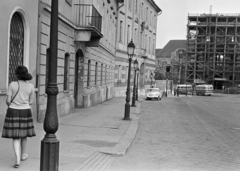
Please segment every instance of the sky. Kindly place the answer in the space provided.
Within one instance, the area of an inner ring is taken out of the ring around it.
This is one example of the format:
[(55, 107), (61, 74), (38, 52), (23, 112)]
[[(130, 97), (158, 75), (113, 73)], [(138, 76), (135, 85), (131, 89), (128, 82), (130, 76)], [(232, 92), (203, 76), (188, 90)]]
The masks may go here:
[(155, 2), (162, 11), (162, 15), (161, 13), (158, 17), (157, 30), (156, 48), (163, 48), (167, 44), (169, 40), (173, 40), (186, 39), (187, 31), (187, 18), (189, 13), (191, 14), (195, 13), (196, 14), (200, 14), (204, 13), (209, 14), (211, 8), (212, 14), (221, 13), (229, 13), (240, 14), (240, 0), (154, 0)]

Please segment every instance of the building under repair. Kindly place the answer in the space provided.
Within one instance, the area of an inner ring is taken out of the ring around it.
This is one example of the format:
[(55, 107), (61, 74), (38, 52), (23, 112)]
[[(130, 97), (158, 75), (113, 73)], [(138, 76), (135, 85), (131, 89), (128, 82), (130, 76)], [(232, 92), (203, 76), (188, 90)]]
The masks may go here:
[(240, 14), (188, 14), (187, 35), (187, 58), (185, 74), (186, 78), (185, 77), (186, 82), (191, 83), (208, 83), (213, 85), (215, 89), (221, 89), (232, 86), (237, 86), (240, 82)]

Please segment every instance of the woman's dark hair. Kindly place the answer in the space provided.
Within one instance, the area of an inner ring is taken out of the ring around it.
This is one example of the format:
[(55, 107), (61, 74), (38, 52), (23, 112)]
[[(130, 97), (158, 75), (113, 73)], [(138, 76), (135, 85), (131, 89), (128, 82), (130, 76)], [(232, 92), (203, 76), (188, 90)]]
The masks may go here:
[(28, 69), (24, 66), (18, 66), (15, 71), (15, 73), (18, 79), (21, 80), (28, 81), (26, 80), (31, 80), (32, 79), (32, 75), (28, 73)]

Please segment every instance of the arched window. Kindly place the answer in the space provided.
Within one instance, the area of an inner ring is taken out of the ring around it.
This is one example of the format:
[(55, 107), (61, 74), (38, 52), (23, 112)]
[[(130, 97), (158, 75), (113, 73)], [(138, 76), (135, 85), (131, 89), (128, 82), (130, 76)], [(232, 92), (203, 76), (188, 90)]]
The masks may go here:
[(87, 87), (91, 86), (90, 85), (90, 81), (91, 71), (91, 60), (88, 60), (88, 67), (87, 80)]
[(96, 62), (95, 69), (95, 85), (97, 85), (97, 81), (98, 73), (98, 62)]
[(9, 83), (15, 80), (16, 80), (15, 73), (16, 66), (23, 65), (24, 47), (24, 28), (23, 21), (20, 14), (16, 12), (17, 13), (14, 13), (11, 21), (10, 30), (10, 36), (9, 61)]
[(64, 63), (64, 88), (63, 86), (64, 90), (68, 90), (69, 88), (69, 64), (70, 54), (68, 53), (65, 54)]

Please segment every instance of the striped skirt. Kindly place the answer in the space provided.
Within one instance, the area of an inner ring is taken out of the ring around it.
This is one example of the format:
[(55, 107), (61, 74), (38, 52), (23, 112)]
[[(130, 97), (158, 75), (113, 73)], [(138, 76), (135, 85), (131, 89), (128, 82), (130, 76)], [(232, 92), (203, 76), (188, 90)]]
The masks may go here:
[(4, 125), (2, 133), (2, 137), (5, 138), (11, 138), (16, 139), (28, 137), (32, 137), (36, 135), (35, 133), (33, 121), (32, 116), (31, 109), (16, 109), (8, 108), (4, 123)]

